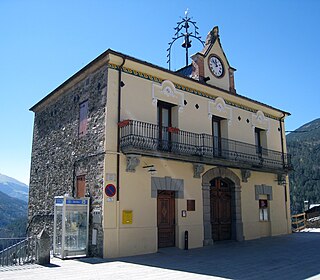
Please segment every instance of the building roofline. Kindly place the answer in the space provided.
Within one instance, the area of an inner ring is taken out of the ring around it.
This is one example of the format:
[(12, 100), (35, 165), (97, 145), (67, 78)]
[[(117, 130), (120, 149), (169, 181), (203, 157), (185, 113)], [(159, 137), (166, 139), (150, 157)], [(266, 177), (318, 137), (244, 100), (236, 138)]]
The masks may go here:
[[(222, 91), (226, 93), (231, 94), (229, 91), (223, 89), (216, 86), (206, 84), (205, 82), (201, 82), (193, 79), (189, 77), (183, 75), (146, 61), (141, 60), (131, 56), (115, 51), (109, 48), (104, 52), (97, 57), (82, 68), (55, 89), (29, 109), (31, 111), (35, 112), (36, 108), (51, 97), (58, 91), (84, 72), (96, 63), (111, 54), (122, 57), (141, 64), (172, 74), (199, 84)], [(239, 97), (246, 100), (268, 108), (282, 113), (290, 117), (291, 113), (276, 108), (266, 104), (247, 97), (241, 95), (237, 93), (235, 96)]]

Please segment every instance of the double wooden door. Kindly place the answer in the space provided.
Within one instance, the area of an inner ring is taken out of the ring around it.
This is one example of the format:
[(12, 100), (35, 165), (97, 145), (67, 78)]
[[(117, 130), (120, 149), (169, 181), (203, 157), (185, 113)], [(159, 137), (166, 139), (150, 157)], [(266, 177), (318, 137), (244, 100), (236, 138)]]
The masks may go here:
[(231, 190), (230, 186), (231, 185), (219, 178), (217, 178), (213, 180), (212, 179), (210, 193), (211, 215), (212, 237), (214, 241), (229, 240), (231, 239), (232, 224), (231, 207)]
[(158, 234), (158, 248), (166, 247), (170, 247), (175, 246), (175, 191), (169, 191), (163, 190), (165, 191), (158, 191), (157, 208), (157, 212)]

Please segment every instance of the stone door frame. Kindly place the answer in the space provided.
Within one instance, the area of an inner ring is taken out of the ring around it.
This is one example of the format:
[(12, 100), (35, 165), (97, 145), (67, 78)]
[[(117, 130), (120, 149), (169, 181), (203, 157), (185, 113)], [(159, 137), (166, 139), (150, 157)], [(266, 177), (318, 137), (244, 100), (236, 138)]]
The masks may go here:
[(243, 239), (243, 227), (241, 209), (241, 191), (240, 178), (232, 171), (226, 168), (222, 167), (217, 167), (209, 170), (203, 174), (202, 179), (203, 210), (203, 215), (204, 235), (203, 246), (213, 245), (212, 233), (211, 224), (210, 201), (210, 193), (211, 181), (216, 178), (221, 178), (229, 182), (231, 187), (231, 192), (232, 198), (231, 204), (232, 226), (232, 230), (231, 237), (233, 240), (242, 241)]

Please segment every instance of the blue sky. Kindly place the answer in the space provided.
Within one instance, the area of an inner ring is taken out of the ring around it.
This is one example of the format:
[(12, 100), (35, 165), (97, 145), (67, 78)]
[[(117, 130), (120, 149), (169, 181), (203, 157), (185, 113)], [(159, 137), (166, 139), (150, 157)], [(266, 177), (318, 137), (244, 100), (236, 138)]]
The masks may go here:
[[(1, 85), (0, 96), (1, 106), (0, 115), (1, 123), (0, 146), (0, 173), (8, 175), (28, 184), (29, 180), (33, 122), (33, 113), (28, 109), (101, 53), (110, 48), (166, 68), (166, 59), (168, 43), (174, 35), (174, 28), (188, 7), (191, 18), (196, 21), (203, 39), (215, 25), (219, 26), (222, 45), (230, 63), (236, 70), (235, 77), (237, 93), (292, 113), (286, 120), (286, 130), (294, 130), (303, 124), (319, 117), (320, 94), (318, 92), (320, 77), (319, 35), (320, 23), (320, 0), (267, 0), (181, 1), (177, 0), (147, 1), (57, 0), (53, 1), (39, 0), (0, 0), (0, 73)], [(174, 46), (172, 56), (172, 70), (184, 66), (184, 51), (178, 41)], [(200, 45), (194, 41), (191, 54), (201, 49)]]

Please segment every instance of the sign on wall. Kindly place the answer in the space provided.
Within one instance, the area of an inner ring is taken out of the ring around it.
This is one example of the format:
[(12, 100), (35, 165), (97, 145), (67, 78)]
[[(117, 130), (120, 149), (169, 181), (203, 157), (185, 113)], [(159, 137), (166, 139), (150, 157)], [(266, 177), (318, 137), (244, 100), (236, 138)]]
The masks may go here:
[(123, 210), (122, 213), (122, 224), (132, 224), (133, 218), (133, 211), (131, 210)]
[(109, 197), (113, 197), (116, 193), (116, 187), (112, 184), (108, 184), (105, 188), (105, 194)]

